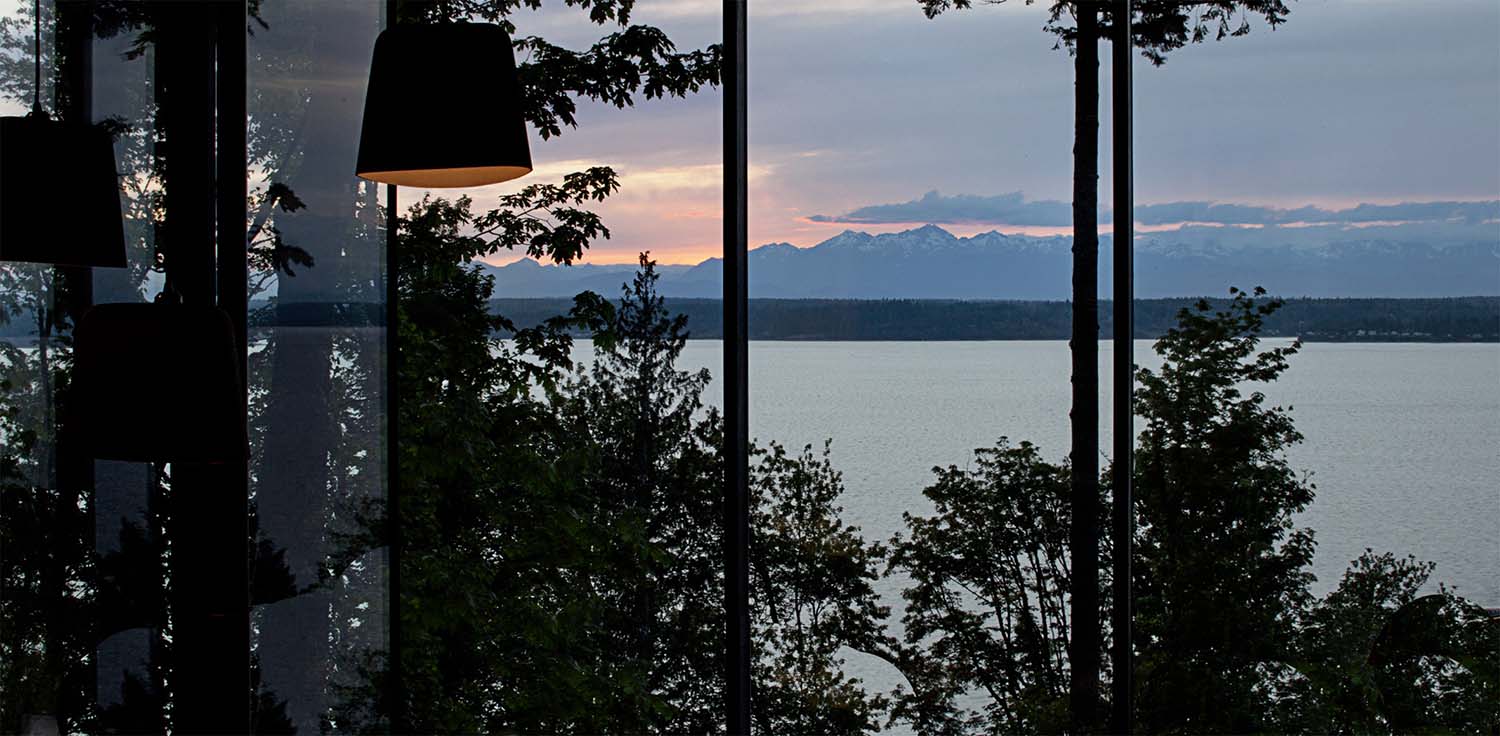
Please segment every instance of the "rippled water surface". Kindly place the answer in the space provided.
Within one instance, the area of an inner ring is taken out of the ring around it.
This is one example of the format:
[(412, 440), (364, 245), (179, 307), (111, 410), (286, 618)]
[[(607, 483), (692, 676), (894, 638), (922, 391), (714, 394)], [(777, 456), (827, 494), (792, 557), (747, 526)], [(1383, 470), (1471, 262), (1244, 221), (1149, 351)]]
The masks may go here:
[[(1500, 344), (1306, 344), (1282, 379), (1266, 390), (1271, 403), (1291, 407), (1297, 427), (1307, 439), (1290, 453), (1292, 467), (1312, 474), (1318, 499), (1298, 521), (1316, 531), (1315, 594), (1333, 587), (1349, 561), (1367, 547), (1438, 563), (1433, 582), (1445, 582), (1483, 605), (1500, 606)], [(845, 474), (845, 521), (861, 526), (868, 537), (883, 540), (902, 529), (902, 513), (930, 510), (920, 492), (931, 480), (933, 465), (968, 464), (973, 448), (991, 445), (1001, 436), (1034, 441), (1054, 461), (1067, 454), (1070, 359), (1065, 341), (1010, 342), (756, 342), (751, 344), (751, 432), (754, 437), (797, 447), (833, 438), (833, 463)], [(718, 341), (694, 341), (685, 350), (683, 366), (707, 366), (718, 376), (722, 346)], [(885, 667), (855, 655), (850, 668), (878, 687), (894, 684)], [(1150, 368), (1159, 365), (1146, 340), (1136, 343), (1136, 362)], [(899, 605), (898, 582), (886, 581), (882, 595), (893, 608)], [(1113, 351), (1101, 343), (1101, 375), (1107, 378)], [(1107, 412), (1112, 392), (1105, 382), (1100, 403)], [(1108, 451), (1111, 433), (1106, 425), (1101, 432), (1101, 447)], [(717, 403), (719, 387), (714, 385), (709, 399)]]
[[(1500, 344), (1362, 344), (1316, 343), (1305, 345), (1286, 374), (1266, 390), (1270, 402), (1289, 407), (1305, 441), (1291, 452), (1292, 467), (1310, 473), (1318, 489), (1316, 501), (1299, 521), (1317, 531), (1316, 593), (1333, 586), (1347, 563), (1367, 547), (1437, 562), (1436, 578), (1487, 605), (1500, 606)], [(1049, 458), (1062, 459), (1068, 448), (1069, 356), (1065, 342), (758, 342), (751, 344), (751, 435), (797, 446), (833, 438), (833, 460), (847, 481), (846, 517), (875, 539), (900, 531), (902, 511), (927, 509), (919, 491), (931, 480), (933, 465), (967, 464), (973, 448), (990, 445), (1000, 436), (1034, 441)], [(683, 363), (717, 370), (721, 346), (714, 340), (690, 343)], [(1107, 381), (1113, 350), (1101, 343), (1101, 404), (1107, 411), (1112, 393)], [(1150, 368), (1159, 365), (1148, 341), (1138, 341), (1135, 361)], [(1109, 426), (1101, 430), (1101, 447), (1109, 452)]]

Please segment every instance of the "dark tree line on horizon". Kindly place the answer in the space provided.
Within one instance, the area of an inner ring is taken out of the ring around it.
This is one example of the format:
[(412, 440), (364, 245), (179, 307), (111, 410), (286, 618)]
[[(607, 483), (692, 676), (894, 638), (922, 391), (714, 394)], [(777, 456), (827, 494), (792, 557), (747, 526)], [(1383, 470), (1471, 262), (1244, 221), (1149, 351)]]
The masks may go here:
[[(998, 301), (901, 299), (875, 300), (811, 299), (750, 299), (752, 340), (1067, 340), (1070, 304), (1057, 301)], [(1500, 296), (1432, 298), (1288, 298), (1283, 309), (1266, 321), (1265, 337), (1299, 337), (1308, 342), (1500, 342)], [(260, 329), (341, 321), (383, 325), (383, 307), (377, 302), (280, 302), (277, 310), (269, 309), (277, 300), (252, 300), (251, 326)], [(490, 311), (507, 316), (521, 326), (535, 326), (570, 309), (573, 301), (561, 298), (492, 298)], [(1199, 298), (1137, 299), (1136, 339), (1156, 339), (1174, 324), (1176, 310), (1195, 303)], [(672, 310), (688, 316), (691, 339), (720, 339), (722, 325), (719, 299), (666, 298)], [(33, 338), (37, 333), (35, 316), (24, 307), (10, 322), (0, 325), (0, 337)], [(1099, 310), (1101, 340), (1113, 336), (1112, 301), (1101, 300)], [(1208, 303), (1220, 307), (1226, 300), (1208, 297)]]
[[(751, 299), (749, 322), (751, 340), (1068, 340), (1072, 306), (1066, 302), (1009, 301)], [(1262, 335), (1268, 337), (1299, 337), (1308, 342), (1500, 342), (1500, 297), (1458, 297), (1425, 299), (1294, 298), (1285, 300), (1285, 306), (1266, 320)], [(1176, 324), (1177, 311), (1200, 300), (1186, 297), (1178, 299), (1138, 299), (1135, 306), (1135, 336), (1139, 339), (1158, 339)], [(687, 316), (692, 338), (717, 339), (723, 334), (720, 301), (707, 299), (667, 299), (670, 308)], [(567, 310), (568, 299), (492, 299), (491, 308), (527, 327)], [(1105, 340), (1113, 335), (1112, 302), (1102, 299), (1099, 306), (1100, 337)], [(1229, 300), (1210, 297), (1205, 303), (1221, 309)]]

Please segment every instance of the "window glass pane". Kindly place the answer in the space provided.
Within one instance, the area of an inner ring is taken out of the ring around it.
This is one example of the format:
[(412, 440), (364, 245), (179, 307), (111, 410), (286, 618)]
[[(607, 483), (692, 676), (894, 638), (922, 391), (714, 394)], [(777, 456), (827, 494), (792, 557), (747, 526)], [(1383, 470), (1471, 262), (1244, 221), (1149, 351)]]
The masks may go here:
[[(149, 730), (167, 728), (167, 683), (171, 670), (169, 613), (167, 609), (168, 575), (163, 562), (168, 544), (167, 477), (162, 464), (97, 460), (93, 461), (95, 500), (95, 548), (99, 558), (102, 604), (119, 613), (109, 618), (97, 645), (96, 699), (106, 726)], [(114, 153), (120, 188), (127, 268), (92, 270), (94, 304), (148, 303), (163, 289), (163, 276), (156, 258), (157, 234), (163, 219), (163, 184), (158, 153), (156, 47), (149, 42), (136, 47), (141, 28), (131, 25), (95, 38), (92, 45), (92, 104), (95, 121), (114, 121), (121, 131), (115, 138)]]
[[(770, 731), (877, 730), (911, 734), (915, 689), (958, 718), (983, 720), (987, 702), (977, 682), (944, 676), (941, 660), (991, 662), (1017, 654), (1015, 619), (975, 575), (1027, 587), (1038, 608), (1027, 634), (1038, 656), (1009, 670), (1041, 703), (1065, 694), (1066, 682), (1056, 650), (1067, 638), (1057, 607), (1067, 605), (1048, 564), (1065, 563), (1066, 528), (1050, 522), (1067, 487), (1045, 472), (1029, 492), (1036, 526), (1002, 533), (994, 525), (1022, 514), (974, 490), (953, 536), (913, 538), (915, 525), (937, 517), (939, 502), (924, 493), (948, 473), (951, 488), (970, 484), (963, 469), (979, 469), (974, 448), (996, 448), (1002, 437), (1035, 442), (1037, 466), (1060, 462), (1068, 453), (1069, 362), (1065, 305), (1054, 314), (1006, 300), (1062, 300), (1068, 297), (1067, 246), (1057, 237), (1069, 222), (1067, 204), (1043, 205), (1045, 220), (1000, 227), (961, 210), (966, 198), (1010, 192), (1029, 170), (1030, 197), (1067, 198), (1070, 139), (1065, 124), (1044, 124), (1050, 114), (1067, 123), (1071, 91), (1068, 57), (1047, 54), (1047, 39), (1005, 35), (1005, 27), (1025, 20), (1009, 7), (928, 23), (917, 6), (869, 8), (850, 17), (845, 7), (767, 3), (751, 5), (750, 96), (751, 183), (749, 281), (751, 433), (760, 452), (752, 458), (756, 538), (770, 554), (756, 559), (755, 636), (764, 651), (757, 674), (756, 724)], [(929, 577), (914, 560), (937, 564), (944, 557), (955, 586), (920, 587)], [(1025, 542), (1048, 545), (1055, 558), (1010, 557)], [(991, 653), (953, 646), (971, 632)], [(909, 606), (904, 592), (932, 595), (927, 609)], [(1036, 729), (1035, 721), (994, 726), (1000, 732)], [(1006, 67), (1027, 69), (1024, 75), (980, 73)], [(944, 622), (974, 627), (945, 636)]]
[[(1342, 3), (1295, 8), (1273, 34), (1254, 12), (1249, 35), (1182, 49), (1162, 68), (1136, 64), (1136, 131), (1138, 327), (1154, 338), (1176, 322), (1171, 311), (1195, 293), (1214, 297), (1211, 325), (1232, 324), (1213, 311), (1230, 310), (1231, 285), (1287, 300), (1259, 329), (1261, 352), (1302, 343), (1281, 373), (1240, 376), (1241, 400), (1264, 391), (1264, 404), (1230, 413), (1231, 397), (1217, 396), (1219, 433), (1202, 421), (1174, 417), (1201, 388), (1157, 368), (1189, 364), (1208, 351), (1169, 341), (1137, 361), (1169, 381), (1140, 404), (1141, 567), (1147, 579), (1183, 581), (1177, 599), (1202, 611), (1233, 606), (1246, 613), (1215, 637), (1194, 641), (1182, 632), (1194, 614), (1140, 597), (1138, 622), (1154, 620), (1161, 643), (1143, 653), (1142, 672), (1158, 663), (1157, 680), (1219, 693), (1204, 710), (1182, 710), (1163, 697), (1143, 698), (1138, 717), (1159, 728), (1191, 718), (1217, 725), (1235, 717), (1276, 730), (1328, 730), (1367, 718), (1387, 719), (1399, 729), (1475, 728), (1476, 705), (1493, 694), (1471, 680), (1494, 670), (1454, 663), (1494, 649), (1493, 633), (1417, 644), (1404, 628), (1415, 619), (1428, 631), (1488, 631), (1477, 608), (1500, 602), (1499, 545), (1483, 540), (1500, 516), (1491, 478), (1500, 461), (1492, 449), (1500, 438), (1500, 354), (1496, 348), (1496, 204), (1500, 172), (1473, 157), (1498, 155), (1500, 60), (1479, 24), (1500, 22), (1500, 10), (1481, 4), (1455, 7), (1462, 32), (1436, 45), (1422, 31), (1435, 21), (1412, 9)], [(1301, 661), (1370, 663), (1323, 680), (1313, 667), (1232, 663), (1279, 639), (1300, 648)], [(1368, 676), (1383, 703), (1368, 710), (1329, 692), (1348, 692)], [(1206, 81), (1231, 68), (1259, 70), (1231, 93)], [(1271, 531), (1246, 522), (1273, 509), (1286, 513), (1287, 529)], [(1240, 430), (1265, 441), (1270, 452), (1260, 458), (1228, 438)], [(1360, 40), (1333, 50), (1320, 42), (1336, 29), (1360, 31)], [(1171, 426), (1216, 439), (1201, 448), (1162, 433)], [(1286, 135), (1266, 135), (1268, 122), (1286, 115), (1300, 120)], [(1214, 672), (1183, 663), (1213, 644)], [(1227, 694), (1247, 692), (1231, 675), (1258, 686), (1258, 693), (1231, 707)], [(1150, 468), (1175, 467), (1179, 480), (1153, 481)], [(1322, 58), (1314, 74), (1295, 74), (1298, 59)], [(1290, 422), (1298, 436), (1275, 434), (1280, 421)], [(1275, 538), (1274, 555), (1250, 542)], [(1276, 607), (1254, 611), (1281, 589)], [(1303, 550), (1298, 529), (1315, 534)]]
[[(515, 25), (516, 57), (531, 106), (526, 116), (535, 171), (523, 179), (468, 191), (401, 190), (400, 474), (402, 486), (402, 662), (410, 729), (492, 732), (714, 732), (722, 721), (723, 586), (716, 426), (703, 408), (702, 343), (679, 344), (682, 332), (715, 335), (718, 276), (700, 273), (699, 307), (684, 326), (669, 323), (677, 298), (664, 306), (634, 288), (643, 250), (659, 261), (660, 286), (719, 250), (719, 98), (709, 90), (719, 18), (717, 9), (639, 3), (626, 19), (597, 8), (548, 3), (538, 12), (521, 6), (504, 18)], [(476, 90), (495, 83), (476, 74)], [(577, 320), (544, 324), (574, 312)]]
[[(251, 392), (250, 539), (253, 667), (242, 675), (256, 690), (247, 712), (219, 714), (222, 723), (249, 722), (255, 730), (379, 729), (374, 692), (386, 651), (385, 476), (384, 223), (378, 206), (381, 191), (351, 176), (367, 57), (382, 18), (365, 2), (285, 8), (273, 2), (231, 26), (256, 28), (250, 48), (248, 254), (233, 242), (221, 245), (219, 259), (250, 258)], [(66, 59), (54, 74), (52, 6), (43, 4), (44, 83), (59, 89), (56, 111), (87, 115), (116, 132), (115, 159), (120, 177), (128, 267), (96, 270), (79, 286), (67, 270), (4, 264), (5, 330), (5, 605), (4, 728), (161, 731), (191, 704), (170, 702), (189, 688), (177, 668), (189, 639), (170, 607), (207, 599), (176, 575), (171, 530), (208, 521), (185, 514), (186, 497), (173, 504), (172, 464), (89, 461), (58, 445), (61, 389), (71, 366), (71, 323), (91, 303), (148, 302), (164, 287), (157, 246), (166, 218), (162, 126), (156, 116), (163, 84), (152, 34), (162, 18), (132, 6), (102, 20), (95, 39), (58, 40)], [(30, 16), (28, 4), (2, 28), (17, 110), (30, 96)], [(178, 494), (222, 492), (204, 470)], [(189, 396), (149, 396), (141, 403), (183, 401)], [(186, 275), (211, 282), (212, 272)]]
[[(1162, 34), (1158, 9), (1137, 21), (1143, 51), (1169, 58), (1162, 67), (1135, 56), (1135, 278), (1136, 446), (1137, 726), (1143, 730), (1331, 729), (1369, 717), (1429, 725), (1475, 723), (1494, 639), (1442, 639), (1474, 659), (1474, 668), (1422, 659), (1434, 679), (1419, 682), (1415, 653), (1390, 649), (1404, 618), (1437, 606), (1424, 627), (1486, 632), (1473, 605), (1496, 606), (1496, 495), (1485, 481), (1497, 469), (1500, 285), (1496, 261), (1498, 62), (1492, 39), (1476, 30), (1439, 47), (1414, 30), (1432, 22), (1415, 11), (1340, 3), (1291, 7), (1289, 16), (1244, 2), (1218, 28), (1213, 11), (1185, 9), (1183, 47)], [(787, 497), (811, 502), (815, 479), (839, 500), (819, 508), (876, 550), (865, 581), (890, 616), (851, 612), (890, 640), (829, 627), (812, 635), (827, 648), (811, 661), (776, 649), (796, 640), (795, 604), (758, 600), (757, 645), (767, 648), (756, 703), (774, 730), (812, 730), (813, 697), (844, 676), (850, 704), (890, 696), (891, 732), (1063, 730), (1069, 728), (1070, 638), (1084, 630), (1099, 636), (1101, 714), (1108, 714), (1111, 630), (1109, 505), (1113, 451), (1112, 41), (1098, 42), (1098, 80), (1077, 81), (1074, 3), (1055, 17), (1030, 4), (913, 4), (751, 2), (750, 404), (752, 433), (761, 447), (782, 442), (791, 460), (757, 457), (758, 539), (771, 550), (795, 525)], [(1097, 389), (1072, 366), (1075, 156), (1082, 158), (1082, 215), (1096, 220), (1098, 297)], [(1070, 612), (1081, 574), (1071, 556), (1074, 476), (1099, 474), (1100, 622)], [(1379, 661), (1380, 716), (1315, 693), (1318, 687), (1356, 688), (1365, 671), (1325, 675), (1288, 663), (1292, 652), (1324, 663)], [(860, 599), (809, 552), (804, 602), (839, 591), (825, 612)], [(1097, 118), (1097, 157), (1075, 142), (1076, 84), (1093, 84)], [(812, 661), (824, 668), (817, 686), (768, 673)], [(1496, 10), (1469, 4), (1466, 19), (1493, 29)], [(1360, 646), (1326, 637), (1329, 626), (1365, 632)], [(1073, 402), (1080, 381), (1097, 400), (1097, 415)], [(1462, 595), (1403, 607), (1446, 584)], [(1334, 49), (1324, 42), (1354, 27), (1368, 35)], [(1090, 440), (1076, 457), (1070, 411)], [(1394, 701), (1433, 703), (1442, 691), (1455, 699), (1424, 711)], [(1402, 566), (1408, 553), (1436, 569)], [(838, 539), (831, 527), (804, 538)]]
[[(98, 613), (92, 551), (93, 535), (87, 461), (78, 452), (76, 435), (66, 426), (74, 328), (81, 310), (77, 294), (87, 291), (86, 271), (24, 262), (0, 262), (0, 730), (20, 732), (24, 729), (80, 729), (92, 726), (93, 624)], [(36, 14), (31, 3), (5, 7), (0, 22), (0, 113), (11, 123), (33, 111), (33, 103), (59, 119), (82, 120), (68, 71), (79, 71), (77, 37), (58, 33), (57, 11), (50, 2), (40, 4), (39, 47), (33, 45)], [(5, 212), (8, 236), (14, 239), (20, 229), (14, 223), (26, 217), (25, 207), (13, 206)], [(15, 162), (18, 142), (6, 141), (5, 158)], [(49, 221), (37, 229), (43, 233), (66, 225)], [(67, 43), (70, 50), (65, 63), (59, 47)], [(10, 204), (26, 199), (12, 190)], [(26, 181), (24, 172), (6, 181)]]
[(387, 589), (384, 539), (385, 457), (384, 223), (380, 209), (385, 189), (353, 176), (370, 52), (382, 21), (378, 2), (260, 3), (249, 42), (250, 335), (251, 520), (255, 550), (251, 584), (256, 713), (264, 729), (291, 727), (304, 734), (326, 729), (344, 732), (382, 727), (375, 706), (376, 676), (385, 669)]

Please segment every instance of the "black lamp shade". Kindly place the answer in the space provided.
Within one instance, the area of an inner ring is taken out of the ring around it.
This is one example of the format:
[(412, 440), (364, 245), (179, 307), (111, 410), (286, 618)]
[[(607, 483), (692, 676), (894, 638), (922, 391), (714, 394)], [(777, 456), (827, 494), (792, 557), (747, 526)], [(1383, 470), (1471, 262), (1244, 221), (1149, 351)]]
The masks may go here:
[(0, 260), (79, 266), (125, 267), (126, 253), (114, 154), (109, 134), (95, 126), (47, 119), (44, 115), (20, 117), (0, 117)]
[(356, 168), (359, 177), (384, 183), (425, 188), (466, 187), (502, 182), (523, 176), (532, 170), (526, 127), (522, 114), (522, 93), (509, 36), (496, 24), (397, 25), (383, 31), (375, 42)]
[(74, 385), (68, 415), (94, 458), (143, 462), (226, 462), (245, 457), (248, 453), (243, 394), (234, 336), (228, 314), (215, 307), (139, 303), (98, 305), (85, 314), (75, 332)]

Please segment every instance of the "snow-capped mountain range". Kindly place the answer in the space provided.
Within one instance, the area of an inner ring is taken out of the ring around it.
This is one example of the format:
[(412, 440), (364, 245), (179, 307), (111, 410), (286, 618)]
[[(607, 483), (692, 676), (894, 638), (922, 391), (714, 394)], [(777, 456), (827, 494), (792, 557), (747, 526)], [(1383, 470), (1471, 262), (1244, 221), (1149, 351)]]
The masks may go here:
[[(1330, 226), (1244, 228), (1195, 226), (1138, 235), (1135, 252), (1136, 296), (1146, 298), (1225, 294), (1230, 286), (1263, 286), (1277, 295), (1320, 297), (1424, 297), (1500, 295), (1500, 223), (1415, 223), (1364, 227)], [(1069, 297), (1071, 278), (1071, 237), (1039, 237), (991, 232), (960, 238), (937, 226), (929, 225), (901, 232), (875, 235), (850, 230), (808, 248), (776, 242), (753, 249), (748, 256), (751, 298), (954, 299), (1061, 300)], [(502, 267), (482, 266), (496, 278), (496, 297), (564, 297), (588, 290), (615, 297), (636, 268), (624, 265), (543, 266), (528, 258)], [(660, 291), (670, 297), (718, 298), (721, 286), (722, 262), (715, 257), (694, 265), (661, 265)], [(1110, 295), (1112, 239), (1101, 236), (1101, 295)]]

